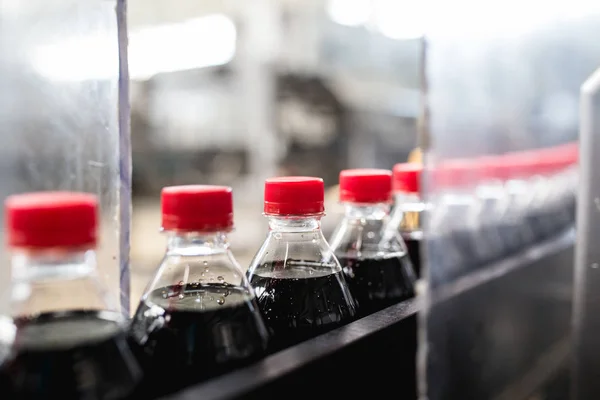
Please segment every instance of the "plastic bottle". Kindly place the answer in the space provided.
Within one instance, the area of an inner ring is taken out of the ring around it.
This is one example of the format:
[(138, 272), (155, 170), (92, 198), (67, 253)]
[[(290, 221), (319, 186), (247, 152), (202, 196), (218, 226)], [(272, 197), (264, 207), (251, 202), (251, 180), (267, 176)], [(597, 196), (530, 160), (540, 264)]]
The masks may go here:
[(510, 168), (510, 175), (505, 185), (510, 199), (509, 208), (511, 213), (515, 213), (522, 222), (520, 235), (523, 239), (523, 247), (542, 240), (556, 233), (554, 220), (556, 216), (552, 216), (550, 204), (555, 193), (550, 177), (552, 168), (548, 152), (544, 150), (536, 150), (510, 154), (505, 156), (506, 165)]
[(422, 165), (414, 163), (401, 163), (394, 166), (392, 181), (395, 200), (389, 223), (390, 227), (394, 227), (401, 235), (403, 240), (406, 245), (416, 276), (421, 278), (421, 245), (423, 238), (422, 222), (425, 209), (425, 204), (420, 197), (420, 182), (422, 171)]
[(79, 193), (44, 192), (12, 196), (5, 201), (8, 241), (12, 254), (12, 280), (11, 307), (17, 332), (11, 358), (6, 367), (11, 381), (14, 398), (35, 399), (120, 399), (130, 394), (141, 376), (140, 370), (128, 346), (124, 322), (112, 304), (96, 273), (97, 203), (95, 196)]
[(544, 215), (550, 226), (551, 231), (548, 236), (552, 236), (553, 232), (558, 232), (568, 227), (572, 226), (575, 220), (575, 202), (578, 185), (577, 163), (578, 159), (578, 143), (569, 143), (563, 145), (557, 146), (540, 151), (538, 172), (546, 177), (547, 186), (546, 184), (547, 192), (545, 200)]
[(340, 201), (345, 205), (345, 215), (332, 236), (331, 245), (342, 266), (352, 294), (356, 300), (360, 315), (367, 315), (414, 296), (415, 275), (406, 248), (398, 231), (388, 227), (390, 206), (392, 199), (392, 171), (372, 169), (353, 169), (340, 172)]
[(479, 264), (477, 247), (478, 243), (476, 220), (469, 217), (476, 203), (476, 199), (474, 195), (475, 174), (471, 160), (463, 159), (456, 159), (442, 162), (432, 170), (432, 210), (429, 223), (430, 238), (428, 242), (430, 262), (440, 266), (430, 278), (431, 284), (436, 285), (470, 272)]
[(305, 340), (340, 326), (352, 320), (356, 313), (355, 304), (347, 285), (340, 264), (333, 254), (320, 229), (320, 220), (324, 213), (324, 187), (322, 179), (310, 177), (279, 177), (265, 180), (264, 212), (268, 219), (270, 228), (266, 239), (251, 263), (247, 276), (255, 290), (266, 323), (272, 334), (273, 349), (279, 349)]
[(138, 357), (146, 374), (144, 393), (156, 394), (176, 390), (182, 386), (213, 377), (248, 363), (263, 355), (269, 336), (259, 312), (254, 293), (239, 265), (230, 251), (227, 235), (233, 228), (232, 190), (228, 187), (192, 185), (167, 187), (162, 190), (162, 229), (167, 232), (168, 240), (166, 253), (154, 277), (144, 292), (131, 325), (131, 337), (137, 348)]
[(481, 264), (495, 261), (510, 254), (518, 245), (516, 232), (520, 222), (509, 213), (506, 207), (506, 194), (504, 186), (505, 168), (502, 157), (494, 156), (484, 156), (473, 159), (472, 163), (477, 175), (474, 181), (474, 201), (473, 206), (466, 217), (471, 221), (470, 225), (474, 227), (475, 233), (474, 239), (476, 243), (474, 250), (477, 261)]

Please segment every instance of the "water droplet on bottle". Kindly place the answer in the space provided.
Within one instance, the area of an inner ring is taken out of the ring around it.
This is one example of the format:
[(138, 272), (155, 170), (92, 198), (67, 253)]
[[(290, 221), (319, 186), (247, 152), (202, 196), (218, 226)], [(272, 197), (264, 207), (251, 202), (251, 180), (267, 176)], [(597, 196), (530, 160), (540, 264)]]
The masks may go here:
[(224, 297), (226, 297), (232, 292), (230, 290), (226, 290), (224, 294)]
[(216, 279), (214, 277), (210, 277), (209, 280), (210, 281), (212, 282)]
[(179, 281), (177, 285), (178, 286), (183, 286), (184, 282), (183, 281)]
[(225, 280), (223, 276), (218, 276), (217, 279), (219, 282), (224, 282), (224, 280)]
[(209, 262), (205, 261), (204, 260), (203, 265), (207, 266), (205, 265), (208, 265), (208, 263)]
[(201, 273), (201, 276), (204, 277), (206, 275), (203, 271), (203, 273)]
[(313, 270), (311, 269), (309, 269), (309, 275), (312, 275), (313, 274)]
[(281, 239), (282, 235), (279, 233), (275, 233), (274, 236), (274, 238), (278, 240), (279, 239)]
[(217, 304), (222, 305), (225, 303), (225, 299), (221, 297), (222, 298), (218, 298), (217, 300)]
[(204, 270), (204, 272), (209, 272), (209, 268), (207, 267), (205, 267)]
[(169, 296), (167, 294), (164, 290), (162, 293), (162, 297), (165, 299)]
[(183, 294), (179, 294), (178, 298), (180, 299), (184, 299), (184, 295)]

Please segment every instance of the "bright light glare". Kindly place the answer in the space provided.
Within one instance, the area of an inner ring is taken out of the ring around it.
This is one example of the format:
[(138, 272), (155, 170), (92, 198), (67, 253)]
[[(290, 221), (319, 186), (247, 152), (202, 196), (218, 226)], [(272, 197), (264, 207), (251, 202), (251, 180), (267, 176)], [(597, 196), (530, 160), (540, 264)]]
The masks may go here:
[(81, 81), (89, 79), (108, 79), (118, 77), (118, 45), (116, 40), (110, 41), (104, 36), (90, 36), (65, 41), (41, 47), (35, 50), (32, 60), (33, 67), (41, 75), (49, 79), (59, 81)]
[(368, 22), (370, 17), (371, 9), (371, 0), (329, 0), (327, 4), (327, 12), (332, 21), (338, 24), (348, 26), (359, 26)]
[[(181, 23), (146, 28), (131, 32), (129, 39), (129, 69), (131, 79), (147, 79), (159, 73), (177, 71), (226, 64), (234, 57), (236, 49), (236, 29), (232, 20), (224, 15), (217, 14), (189, 20)], [(118, 48), (115, 36), (106, 34), (68, 40), (38, 48), (34, 53), (32, 61), (35, 69), (43, 76), (56, 81), (75, 81), (105, 79), (116, 79), (118, 75)]]
[(535, 30), (544, 25), (548, 26), (556, 21), (580, 18), (600, 13), (600, 1), (594, 0), (547, 1), (543, 0), (452, 0), (329, 0), (327, 4), (327, 12), (330, 19), (336, 23), (349, 26), (368, 26), (386, 37), (402, 40), (420, 37), (424, 35), (445, 39), (465, 37), (472, 41), (500, 38), (517, 37)]
[(425, 31), (428, 16), (426, 12), (426, 8), (423, 0), (419, 1), (385, 0), (378, 0), (375, 4), (374, 25), (381, 34), (387, 37), (400, 40), (405, 39), (412, 39), (422, 37)]
[(206, 17), (190, 20), (180, 24), (163, 26), (154, 28), (148, 28), (132, 34), (130, 40), (130, 73), (133, 79), (145, 79), (159, 73), (226, 64), (234, 57), (236, 46), (236, 29), (234, 23), (227, 17), (223, 15), (213, 15)]
[(555, 21), (574, 19), (596, 14), (600, 11), (600, 2), (596, 0), (571, 0), (567, 2), (561, 1), (531, 0), (496, 0), (492, 1), (470, 0), (456, 0), (452, 1), (436, 0), (429, 0), (430, 5), (425, 8), (430, 11), (427, 20), (426, 32), (428, 36), (446, 39), (461, 37), (465, 37), (471, 40), (479, 39), (483, 41), (489, 38), (518, 37), (535, 30), (542, 26), (551, 26)]

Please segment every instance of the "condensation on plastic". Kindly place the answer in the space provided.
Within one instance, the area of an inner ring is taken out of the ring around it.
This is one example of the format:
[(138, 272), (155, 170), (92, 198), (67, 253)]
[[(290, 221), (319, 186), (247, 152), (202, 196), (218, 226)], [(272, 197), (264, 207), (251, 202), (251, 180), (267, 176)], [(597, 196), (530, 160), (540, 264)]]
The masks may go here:
[[(592, 38), (600, 34), (600, 8), (589, 2), (562, 2), (555, 4), (532, 2), (474, 2), (461, 0), (450, 2), (435, 2), (430, 29), (427, 39), (425, 67), (427, 110), (427, 148), (424, 198), (430, 211), (425, 217), (426, 292), (419, 355), (421, 397), (431, 399), (517, 399), (537, 395), (545, 399), (550, 384), (557, 399), (569, 397), (569, 340), (571, 329), (573, 286), (573, 263), (567, 245), (572, 236), (578, 170), (573, 164), (550, 172), (513, 170), (510, 178), (497, 182), (486, 176), (479, 163), (484, 155), (497, 155), (548, 148), (576, 142), (579, 123), (579, 87), (600, 64), (600, 49)], [(439, 185), (434, 174), (450, 159), (478, 160), (468, 174), (468, 183), (459, 188)], [(543, 254), (554, 254), (551, 247), (568, 249), (560, 255), (544, 258)]]
[[(125, 11), (125, 0), (1, 0), (0, 5), (0, 138), (0, 199), (14, 193), (53, 190), (69, 190), (90, 192), (98, 195), (101, 209), (101, 236), (98, 261), (101, 277), (111, 291), (116, 309), (128, 314), (129, 279), (128, 272), (130, 200), (130, 157), (129, 140)], [(7, 297), (10, 274), (8, 252), (3, 250), (0, 272), (0, 293)]]

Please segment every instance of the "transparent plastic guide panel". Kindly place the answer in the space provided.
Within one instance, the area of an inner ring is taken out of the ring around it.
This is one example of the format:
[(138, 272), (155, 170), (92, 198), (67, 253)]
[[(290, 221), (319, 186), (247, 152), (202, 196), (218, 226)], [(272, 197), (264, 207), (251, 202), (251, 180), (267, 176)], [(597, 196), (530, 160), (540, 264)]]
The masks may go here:
[(425, 67), (429, 142), (424, 194), (431, 207), (426, 222), (426, 249), (428, 288), (428, 308), (423, 318), (426, 340), (421, 343), (421, 391), (424, 399), (485, 399), (568, 398), (570, 387), (570, 345), (573, 296), (573, 250), (578, 171), (579, 88), (600, 63), (600, 50), (593, 39), (599, 34), (600, 8), (588, 2), (530, 6), (496, 1), (483, 5), (461, 1), (448, 3), (436, 2), (436, 21), (429, 26)]
[(600, 342), (598, 333), (600, 329), (599, 307), (600, 303), (600, 277), (598, 267), (600, 260), (600, 250), (596, 244), (600, 229), (600, 212), (598, 205), (600, 190), (599, 181), (595, 177), (598, 170), (598, 156), (600, 149), (600, 67), (581, 87), (581, 112), (580, 139), (581, 159), (580, 157), (581, 182), (578, 202), (577, 225), (578, 223), (576, 255), (574, 322), (574, 360), (572, 376), (574, 388), (572, 398), (576, 400), (595, 398), (600, 392), (600, 383), (597, 378), (597, 372), (600, 367)]
[[(119, 141), (119, 103), (118, 99), (119, 57), (116, 0), (26, 0), (1, 0), (0, 5), (0, 134), (2, 141), (0, 148), (0, 199), (12, 194), (32, 191), (63, 190), (83, 191), (98, 194), (101, 208), (101, 231), (99, 253), (99, 270), (114, 299), (115, 309), (120, 307), (119, 193), (121, 186), (119, 163), (120, 150)], [(3, 266), (0, 270), (0, 292), (7, 293), (9, 282), (8, 253), (5, 249), (2, 253)]]

